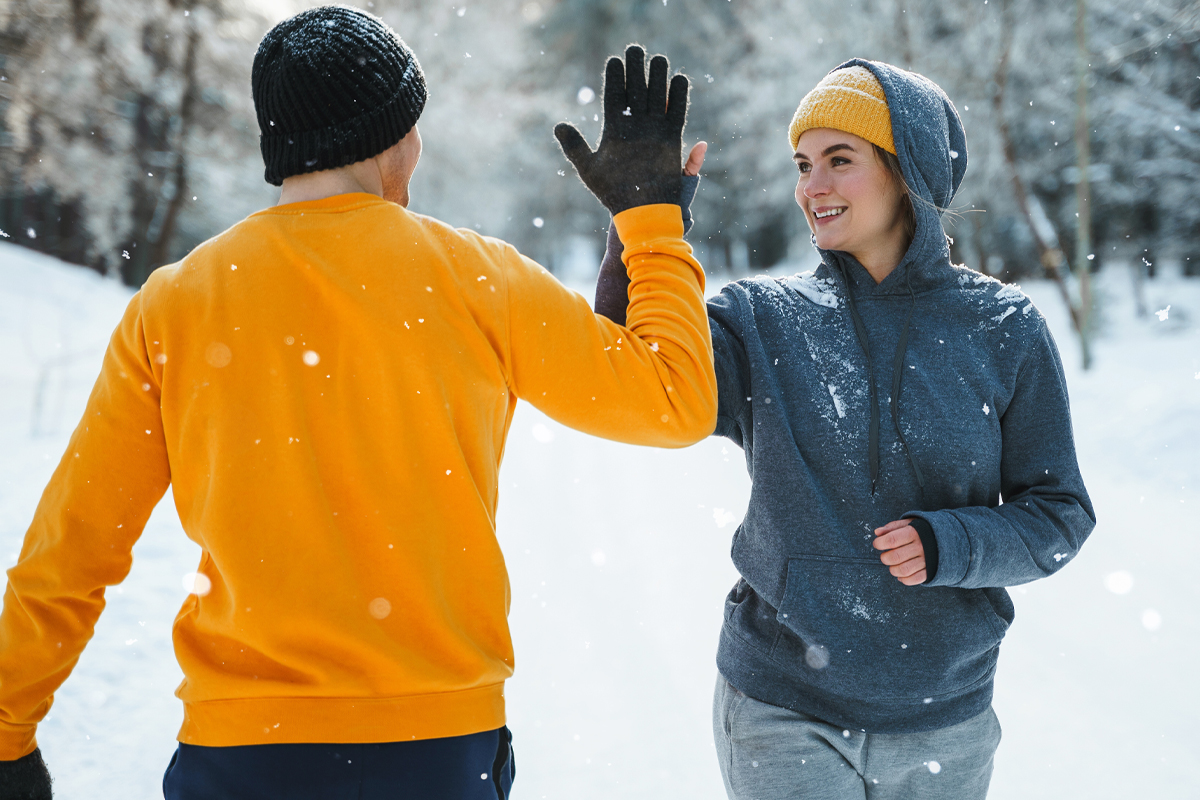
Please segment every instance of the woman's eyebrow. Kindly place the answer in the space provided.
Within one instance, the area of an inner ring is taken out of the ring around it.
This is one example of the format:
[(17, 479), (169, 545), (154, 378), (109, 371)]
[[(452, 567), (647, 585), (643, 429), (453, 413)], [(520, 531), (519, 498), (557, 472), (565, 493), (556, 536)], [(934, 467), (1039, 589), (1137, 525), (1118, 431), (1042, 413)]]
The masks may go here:
[[(852, 152), (857, 152), (852, 145), (845, 143), (839, 143), (830, 146), (822, 152), (822, 156), (827, 156), (840, 150), (848, 150)], [(793, 157), (793, 160), (811, 160), (804, 153), (796, 152)]]

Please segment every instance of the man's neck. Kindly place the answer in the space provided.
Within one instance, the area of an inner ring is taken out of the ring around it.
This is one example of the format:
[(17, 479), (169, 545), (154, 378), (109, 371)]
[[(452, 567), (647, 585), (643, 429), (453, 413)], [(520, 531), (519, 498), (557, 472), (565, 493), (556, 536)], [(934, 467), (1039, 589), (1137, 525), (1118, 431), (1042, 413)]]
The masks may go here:
[[(365, 193), (382, 196), (382, 181), (378, 179), (378, 170), (373, 176), (358, 174), (363, 170), (354, 170), (359, 164), (348, 167), (311, 173), (289, 177), (284, 180), (280, 197), (277, 205), (312, 201), (343, 194), (356, 193)], [(369, 177), (377, 177), (376, 182), (369, 181)], [(378, 186), (366, 185), (377, 182)]]

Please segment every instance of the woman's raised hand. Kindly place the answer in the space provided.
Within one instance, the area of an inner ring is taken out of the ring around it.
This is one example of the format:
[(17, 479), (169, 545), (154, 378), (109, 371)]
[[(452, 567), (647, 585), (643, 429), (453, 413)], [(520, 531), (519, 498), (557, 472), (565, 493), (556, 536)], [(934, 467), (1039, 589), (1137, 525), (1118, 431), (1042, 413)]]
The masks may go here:
[(687, 176), (698, 176), (704, 161), (707, 149), (707, 142), (701, 140), (693, 146), (690, 151), (686, 162), (683, 168), (683, 174)]

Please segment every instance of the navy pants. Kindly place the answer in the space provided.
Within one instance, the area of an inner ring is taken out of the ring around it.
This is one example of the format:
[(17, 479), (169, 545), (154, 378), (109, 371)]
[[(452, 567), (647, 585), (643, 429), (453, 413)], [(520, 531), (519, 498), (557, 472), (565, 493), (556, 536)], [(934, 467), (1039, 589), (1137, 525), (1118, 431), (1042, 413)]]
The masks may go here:
[(259, 800), (269, 798), (290, 800), (507, 800), (516, 773), (509, 729), (505, 728), (458, 737), (376, 744), (282, 744), (212, 747), (180, 744), (164, 775), (163, 787), (165, 800)]

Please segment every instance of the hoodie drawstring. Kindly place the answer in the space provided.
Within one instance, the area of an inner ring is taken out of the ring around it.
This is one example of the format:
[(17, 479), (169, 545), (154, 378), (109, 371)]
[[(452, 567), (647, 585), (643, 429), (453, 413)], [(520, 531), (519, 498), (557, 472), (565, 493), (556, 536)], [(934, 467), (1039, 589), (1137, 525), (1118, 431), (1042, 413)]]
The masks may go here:
[(869, 470), (872, 496), (874, 494), (880, 467), (879, 450), (879, 414), (877, 390), (873, 375), (872, 359), (866, 329), (858, 312), (851, 288), (851, 280), (844, 267), (839, 262), (846, 288), (846, 299), (856, 333), (866, 358), (866, 368), (870, 401), (869, 444)]
[[(856, 334), (865, 355), (871, 408), (869, 427), (869, 469), (872, 495), (875, 493), (880, 467), (879, 444), (879, 431), (880, 417), (877, 388), (874, 380), (871, 354), (866, 329), (855, 303), (848, 273), (839, 260), (839, 265), (846, 287), (846, 298)], [(896, 430), (914, 472), (919, 487), (923, 493), (925, 486), (922, 472), (914, 460), (911, 450), (899, 422), (899, 402), (902, 385), (903, 370), (912, 316), (915, 310), (916, 300), (910, 277), (906, 272), (906, 281), (911, 300), (910, 309), (900, 336), (894, 360), (892, 389), (890, 406)]]
[(902, 388), (902, 378), (911, 320), (915, 310), (916, 300), (915, 293), (911, 285), (910, 273), (906, 273), (906, 282), (910, 295), (911, 300), (910, 309), (896, 351), (893, 372), (893, 381), (891, 399), (891, 409), (897, 433), (907, 455), (915, 475), (919, 487), (923, 493), (925, 486), (922, 473), (914, 459), (909, 445), (901, 428), (899, 420), (899, 401)]

